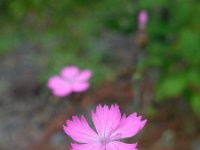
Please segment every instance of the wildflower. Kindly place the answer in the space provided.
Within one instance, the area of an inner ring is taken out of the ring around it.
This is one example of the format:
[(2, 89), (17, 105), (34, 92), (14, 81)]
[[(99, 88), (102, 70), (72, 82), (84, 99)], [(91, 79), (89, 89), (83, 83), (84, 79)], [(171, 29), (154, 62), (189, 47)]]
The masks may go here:
[(140, 30), (144, 30), (146, 27), (146, 25), (148, 21), (148, 15), (147, 11), (143, 10), (139, 12), (138, 19), (138, 27)]
[(59, 96), (60, 97), (66, 96), (72, 93), (73, 92), (82, 92), (88, 89), (89, 88), (89, 84), (88, 81), (90, 77), (91, 79), (92, 73), (90, 70), (86, 70), (80, 71), (78, 67), (74, 66), (68, 66), (70, 67), (65, 67), (61, 70), (60, 75), (55, 75), (57, 76), (50, 77), (47, 84), (48, 88), (50, 88), (55, 96)]
[(126, 117), (126, 115), (121, 116), (121, 113), (119, 109), (118, 105), (114, 104), (116, 105), (111, 105), (110, 109), (107, 105), (102, 106), (100, 105), (97, 106), (96, 111), (91, 113), (92, 119), (93, 122), (96, 130), (93, 130), (89, 125), (84, 116), (82, 115), (80, 119), (76, 116), (72, 116), (72, 120), (67, 120), (65, 125), (63, 127), (65, 133), (70, 136), (73, 140), (77, 142), (78, 143), (72, 143), (71, 146), (71, 150), (137, 150), (136, 146), (138, 145), (136, 143), (132, 144), (128, 144), (120, 141), (123, 139), (129, 138), (137, 134), (144, 126), (146, 122), (146, 120), (141, 121), (141, 116), (137, 116), (136, 112)]

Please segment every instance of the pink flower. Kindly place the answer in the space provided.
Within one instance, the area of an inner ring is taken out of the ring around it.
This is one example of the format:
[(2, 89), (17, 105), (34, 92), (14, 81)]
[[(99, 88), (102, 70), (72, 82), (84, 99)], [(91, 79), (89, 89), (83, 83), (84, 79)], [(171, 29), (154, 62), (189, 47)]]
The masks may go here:
[(60, 75), (55, 75), (57, 76), (50, 77), (47, 84), (48, 88), (50, 88), (55, 96), (59, 96), (60, 97), (66, 96), (73, 92), (82, 92), (88, 89), (89, 88), (89, 84), (88, 81), (91, 77), (92, 76), (92, 72), (90, 70), (86, 70), (80, 71), (78, 67), (74, 66), (68, 66), (70, 67), (65, 67), (61, 70)]
[(111, 105), (110, 109), (107, 105), (102, 106), (98, 105), (96, 109), (96, 112), (92, 112), (92, 120), (94, 124), (94, 126), (96, 130), (93, 130), (89, 125), (87, 121), (83, 115), (80, 119), (76, 116), (72, 116), (72, 120), (68, 120), (66, 121), (66, 125), (63, 126), (64, 130), (65, 133), (70, 136), (73, 140), (77, 142), (78, 143), (72, 143), (71, 146), (71, 150), (137, 150), (136, 146), (138, 145), (136, 143), (132, 144), (128, 144), (123, 142), (121, 142), (121, 140), (132, 137), (133, 136), (137, 134), (144, 126), (146, 122), (146, 120), (141, 121), (141, 116), (137, 116), (136, 112), (126, 117), (126, 115), (121, 115), (118, 105)]
[(146, 25), (148, 21), (148, 15), (147, 11), (143, 10), (139, 12), (138, 19), (138, 27), (139, 29), (144, 30), (146, 27)]

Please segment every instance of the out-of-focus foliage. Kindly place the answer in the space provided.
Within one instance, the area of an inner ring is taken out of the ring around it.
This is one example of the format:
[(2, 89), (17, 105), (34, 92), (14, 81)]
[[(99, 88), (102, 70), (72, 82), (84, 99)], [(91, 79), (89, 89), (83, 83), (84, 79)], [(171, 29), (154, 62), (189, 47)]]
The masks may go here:
[(149, 50), (149, 64), (158, 67), (161, 75), (161, 77), (156, 90), (156, 98), (161, 100), (173, 98), (179, 98), (187, 100), (190, 103), (192, 108), (196, 113), (200, 115), (200, 73), (200, 16), (200, 1), (194, 0), (163, 0), (157, 1), (156, 5), (154, 4), (155, 0), (150, 0), (147, 4), (145, 1), (142, 5), (148, 9), (150, 13), (150, 20), (148, 28), (149, 33), (150, 37)]
[(134, 13), (133, 6), (129, 0), (122, 1), (118, 0), (112, 1), (111, 0), (107, 1), (106, 0), (99, 2), (100, 1), (77, 0), (79, 1), (67, 0), (60, 0), (59, 3), (55, 3), (55, 1), (37, 0), (24, 0), (20, 1), (16, 0), (8, 1), (4, 0), (0, 2), (1, 20), (1, 26), (7, 28), (8, 25), (14, 28), (20, 28), (24, 27), (28, 30), (35, 31), (43, 31), (41, 32), (50, 31), (54, 31), (61, 34), (66, 36), (66, 43), (74, 48), (79, 48), (87, 44), (89, 39), (90, 41), (91, 33), (99, 33), (100, 27), (106, 26), (110, 26), (114, 28), (118, 28), (121, 26), (132, 28), (130, 24), (129, 25), (130, 19), (134, 21), (134, 17), (129, 17)]
[[(103, 78), (109, 70), (108, 68), (102, 65), (102, 55), (101, 47), (97, 47), (95, 44), (96, 38), (106, 29), (111, 29), (116, 31), (129, 33), (128, 32), (134, 29), (136, 12), (137, 4), (129, 0), (123, 0), (125, 1), (117, 0), (114, 1), (110, 0), (97, 1), (79, 0), (61, 0), (58, 2), (51, 0), (20, 0), (22, 1), (14, 0), (2, 0), (0, 3), (0, 24), (2, 33), (10, 35), (14, 38), (19, 39), (23, 42), (23, 38), (41, 43), (48, 46), (51, 45), (50, 56), (48, 60), (49, 64), (49, 68), (42, 79), (47, 80), (48, 76), (53, 74), (64, 66), (73, 64), (83, 68), (88, 68), (93, 70), (94, 74), (93, 80), (96, 82)], [(10, 40), (14, 42), (16, 41), (5, 37), (4, 41), (0, 41), (0, 52), (4, 52), (16, 46), (16, 44), (14, 44), (10, 47)], [(46, 40), (42, 38), (49, 38)]]
[[(146, 9), (149, 13), (149, 23), (147, 29), (150, 41), (148, 45), (149, 54), (148, 59), (148, 65), (152, 65), (158, 67), (161, 75), (156, 91), (156, 95), (157, 99), (166, 99), (178, 97), (188, 100), (195, 112), (200, 115), (200, 68), (200, 16), (200, 0), (110, 0), (94, 1), (84, 0), (60, 0), (56, 2), (52, 0), (1, 0), (0, 5), (0, 25), (1, 29), (0, 44), (0, 54), (10, 49), (10, 45), (15, 45), (19, 43), (19, 39), (28, 38), (43, 42), (47, 45), (54, 45), (51, 43), (58, 43), (51, 47), (51, 51), (49, 59), (49, 69), (46, 78), (50, 75), (59, 72), (57, 71), (65, 65), (74, 64), (83, 68), (87, 67), (93, 70), (96, 77), (95, 81), (102, 77), (105, 73), (106, 67), (101, 65), (103, 55), (101, 51), (101, 47), (97, 47), (95, 41), (98, 36), (105, 30), (110, 30), (127, 34), (133, 34), (136, 29), (136, 20), (137, 12), (141, 9)], [(51, 40), (44, 40), (47, 36)]]

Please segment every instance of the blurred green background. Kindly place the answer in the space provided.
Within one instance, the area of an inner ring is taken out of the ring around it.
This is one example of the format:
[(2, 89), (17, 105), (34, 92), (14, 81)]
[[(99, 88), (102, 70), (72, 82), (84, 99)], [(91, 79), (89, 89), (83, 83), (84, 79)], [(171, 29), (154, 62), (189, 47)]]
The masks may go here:
[(62, 0), (58, 1), (48, 0), (0, 0), (0, 54), (3, 56), (19, 45), (23, 44), (23, 42), (30, 41), (41, 44), (48, 47), (49, 51), (47, 62), (48, 66), (41, 76), (41, 81), (45, 83), (50, 75), (58, 73), (61, 67), (72, 64), (77, 65), (82, 68), (86, 67), (94, 70), (94, 84), (102, 81), (109, 73), (112, 74), (112, 70), (104, 65), (102, 65), (103, 55), (102, 47), (98, 46), (97, 42), (103, 32), (108, 30), (126, 35), (133, 34), (137, 29), (137, 23), (136, 18), (139, 10), (146, 9), (149, 14), (149, 22), (147, 27), (147, 31), (149, 38), (149, 42), (147, 47), (148, 53), (145, 63), (145, 69), (157, 68), (159, 71), (159, 78), (155, 86), (155, 99), (160, 101), (165, 100), (172, 100), (178, 98), (186, 100), (196, 114), (200, 116), (200, 25), (200, 1), (196, 0), (104, 0), (100, 1), (78, 0)]

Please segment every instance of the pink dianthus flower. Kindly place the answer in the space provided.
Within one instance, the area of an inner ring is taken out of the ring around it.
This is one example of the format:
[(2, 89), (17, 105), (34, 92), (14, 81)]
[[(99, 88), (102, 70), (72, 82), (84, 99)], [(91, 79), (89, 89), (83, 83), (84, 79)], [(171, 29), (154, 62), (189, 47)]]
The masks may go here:
[(68, 66), (70, 67), (65, 67), (61, 70), (60, 75), (58, 75), (50, 77), (47, 84), (48, 88), (50, 88), (55, 96), (57, 96), (61, 97), (66, 96), (72, 93), (73, 92), (82, 92), (88, 89), (90, 84), (89, 84), (88, 80), (91, 78), (92, 74), (93, 73), (89, 70), (86, 70), (80, 71), (78, 67), (74, 66)]
[(138, 28), (142, 30), (144, 30), (146, 27), (148, 20), (148, 15), (147, 11), (143, 10), (141, 10), (138, 15)]
[(93, 130), (89, 125), (87, 121), (83, 115), (80, 119), (76, 116), (72, 116), (72, 120), (68, 120), (66, 121), (66, 125), (63, 126), (64, 130), (65, 133), (70, 136), (73, 140), (77, 142), (78, 143), (72, 143), (71, 146), (71, 150), (137, 150), (136, 146), (138, 145), (136, 143), (130, 144), (126, 144), (128, 143), (121, 142), (121, 140), (132, 137), (133, 136), (137, 134), (144, 126), (146, 122), (146, 120), (141, 121), (141, 116), (137, 116), (137, 114), (133, 113), (126, 117), (126, 115), (121, 115), (118, 105), (111, 105), (110, 109), (107, 105), (102, 106), (98, 105), (96, 109), (96, 112), (92, 112), (91, 114), (93, 123), (96, 130)]

